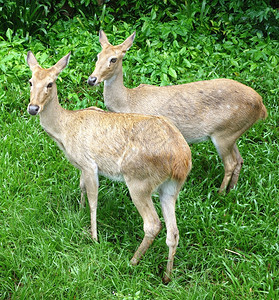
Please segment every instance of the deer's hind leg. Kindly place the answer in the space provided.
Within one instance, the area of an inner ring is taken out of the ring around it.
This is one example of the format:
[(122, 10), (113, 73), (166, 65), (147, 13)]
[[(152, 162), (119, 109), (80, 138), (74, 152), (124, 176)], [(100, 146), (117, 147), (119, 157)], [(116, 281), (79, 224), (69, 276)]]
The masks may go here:
[(233, 151), (237, 161), (237, 164), (233, 172), (231, 180), (229, 186), (227, 188), (227, 192), (228, 192), (235, 187), (238, 181), (239, 176), (240, 172), (241, 169), (244, 162), (242, 157), (241, 156), (238, 148), (236, 144), (236, 142), (233, 147)]
[(223, 180), (219, 190), (219, 193), (223, 193), (227, 188), (232, 178), (233, 174), (234, 171), (238, 164), (235, 149), (234, 151), (235, 140), (218, 136), (213, 136), (211, 138), (223, 162), (225, 172)]
[(80, 202), (80, 207), (83, 208), (85, 207), (85, 203), (86, 189), (84, 177), (84, 173), (82, 172), (81, 171), (80, 182), (81, 197)]
[(163, 283), (168, 283), (170, 280), (171, 274), (173, 267), (174, 258), (179, 239), (179, 232), (177, 226), (175, 212), (175, 205), (177, 197), (181, 187), (181, 185), (175, 181), (167, 181), (159, 187), (159, 193), (162, 210), (167, 230), (167, 234), (166, 243), (169, 248), (169, 252), (167, 266), (165, 274), (163, 278)]
[(90, 210), (91, 228), (91, 235), (92, 239), (97, 241), (97, 210), (98, 192), (98, 188), (99, 182), (98, 178), (97, 165), (93, 165), (93, 169), (83, 169), (82, 172), (82, 183), (83, 187), (86, 191)]
[(131, 261), (131, 265), (136, 265), (152, 243), (160, 231), (161, 229), (161, 223), (152, 201), (151, 196), (153, 189), (148, 181), (144, 180), (126, 179), (126, 181), (132, 200), (143, 220), (144, 224), (144, 237), (140, 245), (136, 251)]

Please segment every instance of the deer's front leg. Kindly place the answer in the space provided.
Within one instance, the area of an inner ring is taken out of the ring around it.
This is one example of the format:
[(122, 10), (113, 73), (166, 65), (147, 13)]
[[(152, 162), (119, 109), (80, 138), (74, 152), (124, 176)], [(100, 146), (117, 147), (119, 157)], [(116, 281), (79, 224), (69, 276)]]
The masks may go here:
[(90, 209), (91, 225), (91, 235), (93, 239), (97, 241), (97, 219), (96, 221), (97, 215), (97, 210), (98, 190), (98, 170), (97, 165), (93, 165), (93, 169), (82, 170), (82, 176), (84, 184), (86, 189), (88, 201)]

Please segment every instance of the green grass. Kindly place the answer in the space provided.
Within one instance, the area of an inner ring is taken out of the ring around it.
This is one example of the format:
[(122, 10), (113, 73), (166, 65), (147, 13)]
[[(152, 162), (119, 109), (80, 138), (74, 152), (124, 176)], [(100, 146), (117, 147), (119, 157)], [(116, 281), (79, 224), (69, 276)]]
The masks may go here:
[[(128, 195), (127, 190), (123, 184), (101, 178), (98, 214), (99, 243), (92, 242), (89, 233), (89, 209), (79, 210), (79, 173), (66, 160), (56, 146), (40, 128), (38, 119), (14, 112), (8, 116), (2, 112), (2, 120), (13, 117), (13, 122), (9, 124), (1, 123), (3, 137), (2, 142), (1, 163), (3, 167), (1, 177), (1, 256), (0, 290), (2, 299), (85, 299), (89, 298), (100, 299), (238, 299), (275, 299), (278, 294), (279, 277), (278, 264), (279, 259), (278, 244), (278, 169), (274, 166), (279, 157), (276, 145), (245, 141), (256, 129), (250, 131), (239, 143), (245, 162), (238, 187), (226, 196), (218, 196), (216, 192), (222, 178), (222, 166), (211, 144), (192, 145), (194, 168), (179, 197), (177, 205), (177, 219), (180, 232), (180, 241), (176, 257), (173, 281), (166, 287), (160, 281), (166, 263), (167, 249), (165, 242), (165, 228), (161, 233), (138, 266), (132, 267), (128, 264), (143, 235), (142, 222)], [(155, 195), (155, 203), (160, 213), (158, 199)], [(264, 125), (258, 124), (256, 128)]]
[[(272, 63), (273, 55), (279, 63), (278, 53), (279, 45), (278, 40), (269, 40), (263, 37), (251, 37), (250, 33), (242, 32), (243, 38), (238, 38), (240, 47), (222, 48), (222, 42), (212, 34), (196, 48), (190, 48), (200, 37), (198, 30), (188, 41), (192, 67), (187, 69), (189, 77), (183, 74), (181, 57), (175, 60), (177, 45), (167, 38), (162, 45), (169, 60), (163, 62), (176, 68), (178, 82), (218, 77), (233, 78), (253, 87), (262, 95), (269, 112), (268, 119), (258, 123), (239, 139), (238, 143), (244, 162), (237, 188), (224, 197), (216, 194), (223, 177), (223, 166), (212, 143), (192, 144), (193, 169), (179, 196), (177, 203), (177, 221), (180, 232), (180, 240), (176, 255), (172, 282), (166, 286), (161, 282), (168, 252), (165, 242), (166, 232), (164, 228), (138, 266), (133, 267), (128, 263), (143, 237), (143, 223), (131, 200), (124, 184), (101, 178), (98, 208), (98, 243), (92, 241), (89, 232), (90, 221), (89, 208), (79, 209), (79, 173), (67, 160), (52, 140), (48, 137), (39, 124), (39, 118), (32, 118), (26, 111), (29, 95), (28, 79), (30, 74), (25, 62), (28, 45), (17, 37), (11, 42), (1, 42), (0, 55), (5, 64), (0, 67), (6, 70), (0, 77), (0, 135), (0, 165), (0, 299), (277, 299), (279, 295), (279, 260), (278, 163), (279, 159), (278, 138), (278, 65)], [(86, 20), (82, 20), (83, 27), (78, 27), (81, 21), (74, 20), (57, 24), (50, 36), (49, 47), (34, 38), (30, 46), (44, 67), (51, 65), (70, 50), (74, 52), (69, 65), (57, 83), (62, 105), (71, 109), (75, 109), (95, 104), (102, 107), (102, 87), (91, 89), (86, 84), (86, 79), (93, 69), (95, 56), (99, 50), (97, 33), (89, 35)], [(161, 50), (136, 41), (125, 57), (125, 84), (135, 86), (143, 81), (160, 84), (159, 65), (152, 57), (160, 58)], [(242, 49), (262, 48), (269, 55), (256, 58)], [(119, 22), (115, 25), (124, 35), (115, 42), (122, 41), (128, 35), (126, 25)], [(137, 36), (140, 42), (148, 38), (147, 33), (139, 32)], [(154, 201), (159, 214), (162, 219), (158, 198), (155, 194)], [(239, 63), (230, 68), (232, 59), (237, 59)], [(215, 55), (202, 56), (204, 51)], [(154, 32), (151, 40), (156, 41), (155, 27)], [(143, 66), (144, 61), (149, 59), (147, 66)], [(166, 76), (166, 80), (177, 80)]]

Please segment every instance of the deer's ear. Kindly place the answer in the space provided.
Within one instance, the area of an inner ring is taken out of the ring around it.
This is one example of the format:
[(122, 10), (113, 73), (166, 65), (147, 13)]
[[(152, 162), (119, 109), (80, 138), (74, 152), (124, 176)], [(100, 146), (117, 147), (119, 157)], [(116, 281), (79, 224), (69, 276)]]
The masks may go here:
[(60, 60), (52, 67), (56, 69), (56, 74), (58, 77), (58, 75), (68, 64), (70, 58), (71, 52), (69, 52), (69, 53), (60, 59)]
[(100, 30), (99, 33), (99, 41), (102, 47), (103, 48), (108, 45), (110, 45), (110, 44), (104, 31), (102, 30)]
[(32, 72), (36, 66), (40, 66), (39, 65), (34, 55), (31, 51), (28, 51), (27, 56), (27, 63), (29, 66), (31, 70)]
[(122, 46), (122, 51), (125, 52), (129, 50), (133, 43), (136, 33), (134, 30), (133, 34), (128, 37), (120, 46)]

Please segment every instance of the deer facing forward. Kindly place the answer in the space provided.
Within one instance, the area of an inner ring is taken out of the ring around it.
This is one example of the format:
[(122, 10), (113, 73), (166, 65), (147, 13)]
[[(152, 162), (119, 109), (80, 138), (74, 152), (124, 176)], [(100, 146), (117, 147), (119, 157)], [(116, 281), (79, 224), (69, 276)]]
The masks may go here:
[(225, 79), (216, 79), (177, 85), (158, 87), (144, 84), (132, 89), (126, 88), (123, 84), (122, 60), (126, 52), (133, 44), (135, 33), (128, 37), (122, 44), (114, 46), (110, 44), (103, 30), (99, 34), (99, 40), (103, 50), (97, 55), (98, 59), (96, 63), (95, 69), (89, 78), (88, 83), (93, 86), (104, 81), (104, 100), (106, 107), (112, 112), (141, 113), (151, 115), (160, 115), (168, 117), (179, 129), (188, 143), (195, 143), (209, 139), (213, 142), (224, 164), (225, 174), (219, 192), (228, 191), (236, 185), (243, 162), (236, 143), (237, 139), (257, 121), (267, 117), (267, 112), (260, 95), (251, 88), (233, 80)]
[(91, 234), (93, 239), (97, 241), (97, 231), (96, 218), (98, 191), (98, 175), (101, 174), (110, 178), (125, 181), (129, 190), (130, 195), (144, 222), (144, 238), (131, 261), (133, 265), (137, 264), (141, 257), (146, 251), (160, 231), (161, 224), (151, 198), (152, 191), (158, 190), (162, 209), (167, 229), (167, 235), (166, 242), (169, 248), (169, 253), (164, 282), (169, 282), (172, 269), (174, 257), (179, 238), (175, 214), (175, 202), (181, 188), (191, 168), (191, 153), (188, 145), (179, 131), (163, 117), (147, 116), (134, 114), (112, 113), (93, 107), (86, 109), (74, 111), (63, 109), (58, 102), (56, 80), (60, 72), (67, 66), (70, 54), (65, 56), (49, 69), (44, 69), (40, 67), (34, 55), (29, 51), (27, 57), (27, 62), (32, 72), (30, 96), (30, 102), (28, 106), (28, 112), (32, 115), (39, 115), (41, 125), (51, 138), (56, 141), (72, 164), (81, 170), (80, 186), (81, 190), (81, 202), (84, 203), (85, 192), (87, 195), (91, 219)]

